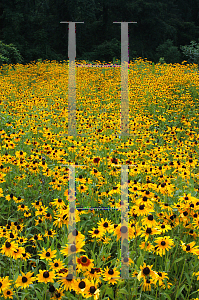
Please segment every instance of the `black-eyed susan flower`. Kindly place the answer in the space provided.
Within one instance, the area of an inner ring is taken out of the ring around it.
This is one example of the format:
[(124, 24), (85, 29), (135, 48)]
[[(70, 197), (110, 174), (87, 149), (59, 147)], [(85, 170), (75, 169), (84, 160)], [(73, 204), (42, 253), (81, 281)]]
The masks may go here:
[(160, 231), (158, 229), (150, 227), (145, 226), (145, 227), (142, 231), (141, 237), (145, 237), (145, 241), (147, 241), (149, 237), (156, 234), (160, 234)]
[(194, 245), (197, 243), (195, 242), (194, 241), (188, 244), (185, 244), (182, 240), (181, 242), (181, 246), (183, 250), (184, 251), (188, 253), (193, 253), (191, 254), (199, 255), (199, 251), (198, 246), (194, 247)]
[(54, 237), (56, 234), (55, 230), (45, 230), (44, 238), (45, 237), (49, 238), (48, 239), (49, 241), (49, 239)]
[(11, 241), (6, 241), (4, 245), (2, 247), (1, 253), (6, 255), (7, 256), (11, 257), (12, 256), (14, 251), (16, 251), (18, 246), (15, 242)]
[(55, 272), (53, 271), (43, 270), (39, 270), (39, 274), (36, 275), (36, 280), (37, 278), (38, 282), (44, 283), (42, 282), (46, 283), (51, 282), (53, 283), (55, 278)]
[(26, 289), (24, 288), (26, 288), (31, 284), (34, 282), (35, 278), (36, 277), (31, 277), (33, 273), (34, 272), (29, 272), (26, 274), (25, 274), (22, 272), (21, 271), (22, 276), (18, 276), (15, 282), (16, 287), (18, 288), (18, 287)]
[(146, 277), (151, 276), (152, 278), (157, 280), (158, 276), (158, 274), (154, 271), (152, 269), (153, 265), (149, 266), (148, 264), (147, 266), (145, 262), (142, 267), (141, 265), (140, 267), (141, 271), (139, 273), (137, 277), (140, 282), (141, 277), (142, 278), (148, 278)]
[(160, 256), (165, 255), (165, 250), (169, 251), (172, 247), (174, 244), (173, 238), (172, 240), (169, 236), (165, 236), (163, 237), (159, 237), (155, 239), (155, 243), (159, 246), (158, 247), (156, 250), (156, 254), (159, 254)]
[(56, 271), (58, 271), (64, 268), (64, 266), (63, 262), (59, 259), (55, 259), (53, 262), (49, 261), (49, 265), (52, 266), (50, 267)]
[(15, 152), (15, 156), (20, 159), (23, 158), (25, 158), (27, 154), (25, 151), (24, 153), (21, 149), (21, 151), (17, 151)]
[(105, 231), (104, 227), (102, 227), (98, 229), (94, 228), (93, 227), (92, 231), (88, 231), (88, 232), (92, 237), (93, 238), (97, 238), (98, 239), (102, 238), (105, 232)]
[(21, 261), (22, 260), (24, 260), (25, 261), (31, 257), (31, 254), (26, 252), (27, 253), (22, 253)]
[(47, 250), (46, 251), (43, 247), (43, 250), (41, 254), (39, 254), (41, 260), (42, 259), (46, 259), (47, 261), (49, 260), (53, 260), (51, 259), (56, 257), (56, 254), (54, 254), (58, 251), (56, 250), (51, 250), (50, 248)]
[(23, 247), (17, 247), (17, 248), (13, 253), (12, 255), (13, 259), (17, 260), (18, 258), (22, 258), (23, 257), (22, 254), (25, 253), (25, 248)]
[(157, 229), (159, 229), (161, 234), (163, 233), (163, 234), (168, 231), (172, 229), (170, 225), (161, 223), (162, 224), (157, 225)]
[(7, 276), (3, 278), (1, 276), (0, 279), (0, 290), (1, 292), (7, 289), (9, 289), (10, 285), (11, 285), (11, 281), (9, 280), (9, 276)]
[(84, 271), (82, 272), (86, 271), (91, 270), (89, 269), (93, 268), (94, 265), (93, 262), (95, 260), (91, 259), (90, 259), (85, 255), (82, 256), (78, 258), (78, 256), (76, 259), (77, 263), (77, 267), (78, 269)]
[(142, 224), (147, 226), (150, 227), (156, 227), (157, 223), (155, 219), (154, 218), (153, 214), (149, 214), (149, 215), (142, 219)]
[(41, 206), (36, 210), (35, 215), (35, 216), (44, 215), (46, 212), (48, 208), (43, 206)]
[(12, 290), (8, 289), (7, 289), (3, 291), (3, 294), (5, 299), (13, 299), (13, 294), (14, 294)]
[(8, 195), (5, 197), (7, 201), (12, 201), (12, 200), (16, 201), (17, 199), (13, 194), (12, 192), (10, 195)]
[[(51, 296), (51, 300), (58, 300), (61, 299), (59, 300), (63, 299), (64, 295), (64, 289), (63, 291), (60, 287), (59, 289), (56, 289), (55, 293)], [(50, 287), (49, 290), (50, 292)]]
[(41, 234), (39, 233), (40, 234), (36, 234), (31, 238), (28, 240), (33, 241), (35, 242), (39, 240), (43, 240), (43, 238)]
[(134, 209), (134, 213), (138, 215), (136, 216), (144, 216), (148, 214), (152, 211), (152, 209), (144, 204), (140, 204), (138, 207), (137, 205), (133, 207)]
[(77, 189), (80, 193), (85, 192), (88, 190), (88, 187), (85, 185), (82, 184), (78, 186)]
[(143, 284), (142, 290), (145, 291), (151, 291), (151, 285), (156, 285), (156, 282), (157, 280), (153, 278), (144, 278), (146, 277), (142, 278), (145, 280), (139, 285), (142, 286)]
[(89, 285), (89, 280), (86, 278), (82, 279), (78, 278), (75, 282), (73, 286), (74, 291), (78, 294), (82, 294), (82, 296), (85, 289), (87, 285), (88, 287)]
[(101, 275), (101, 269), (99, 268), (91, 268), (91, 270), (84, 272), (84, 273), (86, 277), (86, 278), (91, 279), (99, 279)]
[(159, 286), (164, 286), (165, 284), (163, 282), (164, 279), (169, 279), (168, 275), (167, 277), (168, 273), (164, 272), (157, 272), (158, 276), (159, 276), (157, 280), (157, 281), (159, 284)]
[(139, 247), (142, 249), (144, 249), (149, 252), (154, 250), (154, 246), (149, 242), (143, 242), (141, 243), (140, 243)]
[(104, 281), (108, 281), (108, 282), (113, 284), (113, 285), (119, 281), (120, 279), (120, 271), (116, 271), (118, 270), (115, 268), (112, 269), (111, 267), (110, 270), (107, 266), (103, 272), (102, 270), (103, 279)]
[(30, 203), (34, 206), (35, 209), (39, 209), (42, 205), (42, 201), (38, 200), (34, 203)]
[(88, 298), (92, 297), (93, 295), (94, 300), (98, 300), (99, 299), (100, 291), (97, 287), (100, 281), (98, 280), (97, 279), (95, 283), (94, 280), (91, 279), (90, 284), (86, 286), (86, 287), (83, 293), (83, 297), (87, 299)]
[(71, 291), (75, 285), (75, 280), (73, 276), (73, 274), (68, 273), (66, 277), (61, 277), (63, 278), (57, 281), (60, 283), (61, 283), (62, 288), (67, 291), (69, 290)]
[(98, 228), (101, 232), (101, 230), (105, 230), (105, 231), (109, 232), (109, 233), (114, 231), (114, 224), (112, 224), (112, 222), (107, 220), (107, 217), (105, 220), (102, 218), (100, 219), (102, 220), (97, 223), (98, 224)]
[(95, 164), (99, 164), (100, 160), (100, 158), (99, 157), (95, 157), (93, 160), (93, 161)]
[(17, 210), (20, 211), (25, 212), (23, 211), (28, 211), (28, 206), (24, 205), (25, 204), (22, 204), (18, 205), (18, 206)]
[(52, 199), (55, 201), (51, 201), (51, 204), (55, 205), (57, 208), (63, 207), (65, 205), (64, 201), (60, 198), (54, 198), (56, 199)]

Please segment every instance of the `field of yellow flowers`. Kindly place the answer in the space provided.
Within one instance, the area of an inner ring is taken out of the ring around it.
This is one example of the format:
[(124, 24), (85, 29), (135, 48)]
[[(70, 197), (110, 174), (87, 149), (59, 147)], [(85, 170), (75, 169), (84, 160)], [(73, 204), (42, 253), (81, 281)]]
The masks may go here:
[[(120, 68), (98, 68), (76, 67), (76, 119), (78, 136), (68, 136), (68, 65), (66, 61), (59, 63), (55, 61), (33, 62), (28, 65), (3, 65), (0, 70), (0, 262), (0, 299), (28, 300), (65, 299), (125, 300), (152, 299), (170, 300), (185, 299), (199, 299), (199, 207), (198, 149), (199, 139), (199, 79), (196, 64), (154, 64), (146, 60), (138, 59), (129, 65), (129, 120), (130, 136), (120, 136), (120, 113), (121, 109), (120, 88)], [(121, 165), (128, 165), (128, 237), (129, 253), (127, 258), (121, 258), (121, 242), (127, 228), (121, 228)], [(71, 165), (75, 165), (75, 197), (76, 209), (69, 210), (69, 173)], [(76, 276), (72, 276), (69, 270), (71, 252), (76, 252)], [(129, 268), (129, 276), (126, 280), (120, 276), (121, 259)], [(69, 237), (68, 233), (69, 215), (74, 217), (76, 228)], [(68, 243), (74, 236), (77, 243)]]

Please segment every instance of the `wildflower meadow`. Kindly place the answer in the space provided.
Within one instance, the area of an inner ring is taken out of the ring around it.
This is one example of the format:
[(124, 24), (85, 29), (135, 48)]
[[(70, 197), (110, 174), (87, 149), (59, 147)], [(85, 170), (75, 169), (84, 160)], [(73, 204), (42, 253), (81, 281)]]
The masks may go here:
[[(27, 65), (3, 65), (0, 70), (0, 299), (27, 300), (65, 299), (118, 300), (158, 299), (163, 300), (199, 299), (199, 176), (198, 172), (199, 116), (199, 81), (197, 64), (178, 64), (154, 63), (139, 58), (129, 64), (128, 76), (129, 86), (129, 136), (120, 136), (121, 118), (121, 106), (120, 67), (89, 68), (76, 65), (76, 116), (77, 136), (68, 136), (68, 64), (66, 60), (61, 63), (54, 61), (35, 61)], [(128, 225), (121, 226), (121, 165), (128, 165)], [(69, 186), (70, 166), (75, 166), (75, 199), (75, 209), (69, 209)], [(121, 243), (128, 232), (129, 253), (127, 257), (121, 258)], [(69, 272), (71, 254), (76, 253), (76, 277)], [(129, 266), (129, 275), (127, 279), (122, 278), (120, 273), (121, 263)], [(76, 221), (76, 227), (69, 236), (68, 225), (71, 217)]]

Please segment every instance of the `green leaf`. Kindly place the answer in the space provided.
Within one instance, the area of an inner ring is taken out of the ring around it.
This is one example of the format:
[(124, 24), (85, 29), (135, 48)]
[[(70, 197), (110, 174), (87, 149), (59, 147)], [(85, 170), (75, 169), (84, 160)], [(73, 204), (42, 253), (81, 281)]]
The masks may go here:
[(194, 292), (190, 294), (190, 296), (198, 292), (199, 291), (194, 291)]
[(118, 293), (119, 294), (124, 294), (128, 295), (128, 291), (124, 288), (123, 288), (119, 290)]
[(16, 281), (18, 276), (19, 276), (19, 271), (17, 271), (14, 276), (14, 283)]
[(191, 285), (191, 281), (189, 276), (185, 271), (185, 275), (187, 279), (189, 285)]
[(105, 294), (108, 294), (110, 298), (111, 297), (113, 300), (114, 298), (114, 293), (112, 288), (110, 286), (107, 290), (106, 288)]
[(173, 268), (174, 266), (174, 270), (177, 274), (177, 267), (175, 263), (174, 265)]
[(144, 296), (148, 299), (150, 299), (154, 300), (154, 297), (150, 296), (146, 294)]
[(174, 264), (184, 259), (184, 257), (181, 257), (177, 259), (174, 261)]
[(140, 266), (141, 265), (142, 265), (144, 260), (142, 255), (141, 254), (137, 261), (137, 263), (138, 269)]
[(43, 300), (43, 298), (41, 292), (35, 289), (36, 294), (39, 300)]
[(168, 259), (166, 259), (166, 270), (164, 271), (168, 272), (170, 267), (170, 260)]
[(185, 283), (178, 291), (176, 295), (176, 298), (180, 295), (182, 291), (185, 287)]
[(165, 298), (171, 300), (171, 299), (169, 295), (165, 293), (161, 293), (161, 295), (163, 295), (168, 298)]
[(24, 300), (26, 296), (30, 295), (28, 294), (30, 293), (25, 293), (21, 298), (21, 300)]

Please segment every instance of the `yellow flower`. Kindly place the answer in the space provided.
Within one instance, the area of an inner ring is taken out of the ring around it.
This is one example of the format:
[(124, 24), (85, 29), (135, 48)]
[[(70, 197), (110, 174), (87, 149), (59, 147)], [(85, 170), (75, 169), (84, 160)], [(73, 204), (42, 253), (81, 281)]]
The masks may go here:
[(35, 277), (31, 277), (33, 273), (29, 272), (26, 274), (25, 274), (22, 272), (21, 271), (22, 276), (18, 276), (17, 280), (16, 280), (15, 284), (17, 288), (20, 287), (25, 289), (27, 287), (31, 284), (32, 284), (35, 279)]
[(36, 277), (38, 281), (39, 282), (44, 283), (42, 282), (46, 283), (50, 282), (54, 283), (55, 273), (54, 271), (50, 271), (50, 272), (47, 270), (39, 270), (39, 274), (36, 275)]
[(53, 250), (53, 252), (50, 248), (46, 251), (43, 247), (43, 252), (40, 254), (39, 255), (41, 259), (51, 260), (53, 260), (51, 259), (56, 257), (55, 252), (56, 254), (57, 250)]
[(14, 251), (16, 251), (18, 246), (15, 242), (12, 241), (8, 242), (10, 241), (6, 241), (4, 245), (2, 247), (1, 253), (5, 254), (5, 255), (10, 257), (12, 256)]
[(161, 256), (163, 255), (161, 254), (165, 255), (165, 250), (169, 251), (169, 250), (174, 244), (173, 240), (168, 236), (163, 236), (165, 237), (160, 237), (156, 238), (155, 243), (159, 244), (158, 245), (157, 247), (159, 247), (154, 251)]

